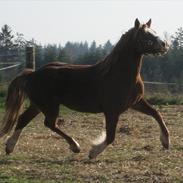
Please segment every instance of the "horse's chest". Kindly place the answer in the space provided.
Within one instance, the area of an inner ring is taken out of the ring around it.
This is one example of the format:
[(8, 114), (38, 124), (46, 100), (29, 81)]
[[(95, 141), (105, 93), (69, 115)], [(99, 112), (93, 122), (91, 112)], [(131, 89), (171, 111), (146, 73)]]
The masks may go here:
[(120, 108), (121, 110), (125, 109), (124, 110), (128, 108), (132, 105), (142, 96), (144, 92), (144, 88), (143, 84), (139, 79), (139, 81), (131, 85), (129, 85), (129, 83), (125, 85), (118, 86), (112, 85), (114, 86), (110, 87), (104, 91), (103, 90), (103, 95), (100, 95), (105, 98), (102, 100), (105, 100), (104, 103), (109, 103), (107, 104), (113, 107), (111, 108)]

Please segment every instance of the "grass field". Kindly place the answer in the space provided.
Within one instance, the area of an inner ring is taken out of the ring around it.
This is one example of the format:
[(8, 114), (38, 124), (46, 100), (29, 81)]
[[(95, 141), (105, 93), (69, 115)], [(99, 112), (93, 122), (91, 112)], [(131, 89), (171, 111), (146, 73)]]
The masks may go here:
[[(73, 136), (81, 144), (81, 152), (78, 154), (73, 154), (69, 149), (65, 141), (43, 126), (43, 115), (38, 115), (24, 131), (13, 154), (9, 156), (5, 156), (4, 147), (5, 138), (1, 139), (0, 152), (0, 183), (78, 183), (86, 182), (99, 183), (103, 182), (112, 183), (110, 182), (121, 183), (147, 183), (183, 183), (183, 106), (179, 105), (165, 106), (155, 106), (163, 115), (171, 134), (171, 149), (168, 151), (162, 149), (159, 139), (159, 128), (156, 122), (150, 117), (130, 110), (121, 115), (117, 130), (115, 142), (106, 149), (103, 153), (93, 160), (89, 160), (87, 156), (92, 144), (91, 141), (97, 137), (101, 132), (103, 128), (103, 116), (100, 114), (96, 115), (92, 114), (82, 114), (64, 109), (63, 113), (60, 113), (64, 116), (65, 122), (62, 128)], [(3, 112), (1, 110), (0, 117), (2, 119)]]

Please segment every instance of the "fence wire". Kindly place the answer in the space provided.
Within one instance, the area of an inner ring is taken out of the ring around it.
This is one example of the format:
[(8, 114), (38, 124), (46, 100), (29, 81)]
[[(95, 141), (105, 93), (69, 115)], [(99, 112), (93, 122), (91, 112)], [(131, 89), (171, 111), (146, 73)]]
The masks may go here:
[(144, 83), (145, 89), (145, 93), (149, 95), (158, 95), (156, 94), (166, 95), (170, 96), (183, 95), (183, 86), (182, 84), (174, 83), (169, 83), (157, 82), (153, 82), (145, 81)]
[(0, 86), (5, 85), (6, 85), (22, 71), (25, 68), (26, 58), (24, 49), (23, 51), (15, 53), (16, 52), (5, 54), (0, 54)]

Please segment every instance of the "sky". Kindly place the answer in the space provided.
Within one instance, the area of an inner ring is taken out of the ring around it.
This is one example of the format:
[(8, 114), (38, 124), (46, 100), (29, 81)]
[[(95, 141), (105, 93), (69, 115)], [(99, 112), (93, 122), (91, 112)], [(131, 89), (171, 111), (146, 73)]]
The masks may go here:
[(29, 40), (33, 38), (39, 43), (44, 44), (59, 44), (63, 45), (68, 41), (75, 42), (88, 41), (90, 44), (94, 39), (99, 44), (104, 44), (108, 39), (113, 43), (117, 42), (123, 33), (134, 26), (134, 22), (136, 18), (145, 23), (152, 17), (152, 29), (162, 36), (166, 31), (170, 35), (174, 34), (179, 27), (183, 27), (183, 1), (179, 0), (101, 0), (28, 0), (0, 0), (0, 27), (7, 23), (12, 28), (13, 32), (23, 33), (25, 38)]

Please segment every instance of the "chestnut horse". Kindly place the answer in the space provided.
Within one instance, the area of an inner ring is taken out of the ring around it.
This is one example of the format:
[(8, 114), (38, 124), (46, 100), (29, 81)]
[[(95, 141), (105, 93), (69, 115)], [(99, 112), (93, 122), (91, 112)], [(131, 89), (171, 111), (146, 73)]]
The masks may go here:
[[(36, 71), (26, 70), (14, 79), (9, 86), (6, 104), (6, 111), (0, 132), (0, 138), (10, 131), (16, 123), (15, 131), (6, 142), (6, 154), (12, 153), (23, 128), (37, 115), (41, 112), (45, 115), (44, 125), (64, 138), (70, 146), (71, 150), (76, 153), (80, 152), (80, 147), (77, 141), (62, 131), (57, 124), (57, 118), (59, 111), (59, 105), (62, 104), (74, 110), (82, 112), (99, 113), (103, 113), (105, 117), (106, 130), (105, 137), (99, 142), (93, 146), (89, 153), (89, 158), (94, 158), (99, 154), (110, 144), (114, 141), (116, 128), (119, 116), (129, 108), (131, 108), (153, 117), (159, 124), (161, 134), (160, 139), (164, 148), (169, 149), (169, 133), (160, 113), (155, 110), (144, 98), (144, 88), (140, 73), (142, 63), (143, 55), (153, 54), (163, 54), (167, 52), (169, 47), (167, 43), (159, 38), (154, 31), (150, 29), (151, 23), (151, 19), (145, 24), (141, 24), (136, 18), (134, 27), (124, 34), (108, 56), (104, 60), (93, 65), (76, 65), (53, 63), (44, 66)], [(26, 97), (30, 100), (30, 106), (20, 115), (21, 108)]]

